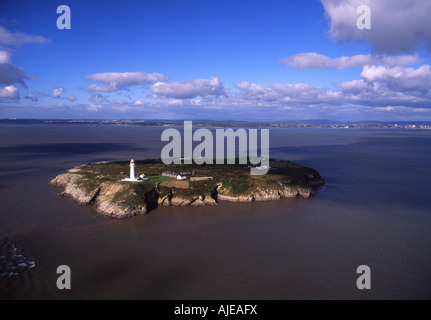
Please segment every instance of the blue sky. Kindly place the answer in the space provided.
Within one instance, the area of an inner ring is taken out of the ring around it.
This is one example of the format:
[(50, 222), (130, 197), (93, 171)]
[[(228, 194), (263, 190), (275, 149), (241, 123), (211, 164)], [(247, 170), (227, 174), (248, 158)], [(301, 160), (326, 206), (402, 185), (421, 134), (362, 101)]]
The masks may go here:
[[(284, 120), (325, 119), (353, 121), (364, 120), (431, 120), (431, 71), (430, 67), (431, 27), (426, 13), (431, 12), (429, 1), (402, 0), (396, 9), (389, 0), (370, 0), (242, 1), (172, 0), (143, 1), (34, 1), (0, 1), (0, 118), (181, 119)], [(356, 9), (361, 3), (371, 7), (372, 30), (359, 30), (356, 26), (357, 14)], [(56, 25), (58, 5), (67, 4), (71, 10), (71, 30), (59, 30)]]

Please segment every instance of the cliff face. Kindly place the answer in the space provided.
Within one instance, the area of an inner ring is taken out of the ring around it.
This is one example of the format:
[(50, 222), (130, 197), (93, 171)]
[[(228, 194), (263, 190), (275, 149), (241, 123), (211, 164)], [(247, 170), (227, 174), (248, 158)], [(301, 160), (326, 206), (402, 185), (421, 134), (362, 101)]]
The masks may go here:
[[(102, 183), (90, 191), (79, 183), (84, 177), (76, 173), (66, 173), (58, 176), (50, 182), (53, 185), (60, 187), (64, 189), (61, 195), (71, 198), (81, 205), (93, 205), (97, 212), (115, 218), (125, 218), (147, 213), (147, 204), (144, 200), (140, 205), (130, 205), (126, 203), (125, 197), (118, 197), (124, 189), (124, 184), (118, 183)], [(135, 193), (135, 195), (131, 194), (131, 196), (137, 196)]]
[[(57, 186), (65, 188), (62, 194), (69, 197), (73, 199), (81, 205), (89, 205), (93, 201), (97, 194), (100, 190), (100, 188), (96, 188), (96, 189), (89, 192), (83, 188), (79, 186), (78, 180), (82, 177), (75, 173), (66, 173), (56, 176), (50, 183)], [(75, 168), (71, 170), (76, 170)]]
[[(309, 198), (313, 195), (313, 191), (311, 187), (307, 186), (300, 186), (282, 185), (277, 189), (258, 189), (248, 194), (237, 196), (231, 195), (229, 191), (224, 188), (221, 184), (217, 191), (218, 193), (217, 198), (218, 200), (236, 202), (270, 201), (277, 200), (283, 198), (294, 198), (298, 196), (305, 198)], [(317, 184), (315, 185), (321, 185), (321, 183)]]
[(241, 186), (243, 191), (235, 193), (233, 187), (239, 186), (228, 179), (225, 185), (220, 181), (212, 181), (207, 184), (192, 184), (189, 189), (183, 190), (172, 187), (167, 187), (161, 183), (121, 183), (119, 178), (113, 176), (116, 172), (117, 168), (107, 163), (106, 168), (101, 165), (97, 167), (91, 166), (76, 167), (54, 178), (50, 183), (63, 189), (61, 194), (74, 200), (81, 205), (93, 205), (97, 212), (115, 218), (126, 218), (146, 214), (159, 206), (196, 206), (217, 205), (219, 201), (245, 202), (278, 200), (282, 198), (293, 198), (298, 196), (309, 198), (313, 193), (312, 188), (325, 183), (318, 173), (306, 174), (300, 181), (287, 179), (272, 180), (268, 179), (264, 181), (251, 179), (245, 187)]
[(211, 196), (205, 195), (194, 196), (187, 198), (180, 196), (175, 196), (175, 191), (171, 190), (171, 192), (166, 196), (158, 198), (158, 204), (161, 206), (198, 206), (213, 205), (217, 205), (217, 203)]
[[(116, 218), (126, 218), (138, 215), (146, 214), (148, 212), (147, 207), (147, 203), (143, 200), (141, 204), (135, 205), (126, 204), (126, 199), (119, 198), (117, 195), (123, 190), (124, 186), (120, 183), (103, 183), (100, 187), (100, 191), (94, 202), (95, 209), (100, 213)], [(137, 196), (132, 190), (131, 192), (131, 196)]]

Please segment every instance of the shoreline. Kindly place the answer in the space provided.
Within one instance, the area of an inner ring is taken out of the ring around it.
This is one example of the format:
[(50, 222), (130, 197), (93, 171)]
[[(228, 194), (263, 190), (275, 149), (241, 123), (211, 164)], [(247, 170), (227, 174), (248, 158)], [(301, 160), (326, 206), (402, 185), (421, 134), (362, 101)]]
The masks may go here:
[[(313, 189), (323, 185), (324, 181), (315, 170), (294, 165), (296, 170), (304, 170), (304, 176), (295, 180), (287, 175), (283, 175), (278, 172), (263, 178), (250, 177), (245, 179), (251, 180), (254, 184), (243, 192), (235, 192), (238, 183), (228, 184), (232, 181), (219, 176), (213, 181), (193, 182), (190, 188), (180, 189), (170, 186), (166, 187), (166, 183), (155, 181), (136, 183), (127, 183), (119, 181), (113, 173), (107, 172), (124, 173), (126, 163), (112, 162), (98, 162), (92, 164), (77, 166), (55, 177), (49, 184), (59, 187), (61, 190), (60, 195), (70, 198), (82, 206), (92, 206), (100, 214), (115, 218), (127, 218), (148, 213), (160, 206), (175, 206), (179, 207), (217, 205), (219, 201), (248, 203), (255, 202), (275, 201), (284, 198), (293, 198), (297, 197), (310, 198), (314, 193)], [(139, 170), (148, 169), (156, 165), (161, 166), (158, 162), (140, 163)], [(233, 173), (237, 175), (243, 174), (244, 167), (232, 167)], [(215, 173), (228, 170), (214, 167), (208, 168)], [(287, 166), (294, 166), (289, 161)], [(275, 171), (283, 169), (275, 167)], [(285, 161), (280, 163), (286, 166)], [(245, 181), (241, 178), (240, 183)]]
[[(431, 130), (431, 121), (389, 121), (385, 122), (375, 121), (340, 121), (318, 120), (280, 121), (245, 121), (223, 120), (190, 120), (194, 122), (193, 126), (197, 128), (220, 129), (227, 128), (238, 129), (236, 128), (273, 129), (305, 129), (310, 128), (333, 129), (355, 129), (374, 130), (379, 129), (386, 130)], [(23, 125), (28, 124), (63, 125), (112, 126), (141, 127), (168, 128), (183, 127), (183, 120), (152, 120), (100, 119), (9, 119), (0, 119), (0, 124), (19, 124)]]

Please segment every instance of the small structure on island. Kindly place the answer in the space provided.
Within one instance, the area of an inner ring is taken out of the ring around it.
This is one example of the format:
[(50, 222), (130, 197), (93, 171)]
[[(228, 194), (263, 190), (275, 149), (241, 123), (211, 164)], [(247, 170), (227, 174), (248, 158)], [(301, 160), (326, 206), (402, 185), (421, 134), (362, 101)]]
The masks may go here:
[(135, 164), (133, 159), (131, 159), (130, 164), (130, 176), (127, 178), (121, 180), (121, 181), (126, 182), (142, 182), (147, 180), (149, 179), (145, 178), (145, 174), (141, 174), (139, 178), (136, 178), (135, 175)]
[(268, 165), (262, 165), (264, 166), (255, 167), (255, 169), (262, 170), (268, 170), (273, 169)]
[(213, 180), (213, 177), (192, 177), (191, 176), (190, 181), (206, 181)]
[(177, 178), (178, 174), (179, 173), (169, 172), (171, 171), (166, 171), (162, 173), (162, 176), (174, 178)]

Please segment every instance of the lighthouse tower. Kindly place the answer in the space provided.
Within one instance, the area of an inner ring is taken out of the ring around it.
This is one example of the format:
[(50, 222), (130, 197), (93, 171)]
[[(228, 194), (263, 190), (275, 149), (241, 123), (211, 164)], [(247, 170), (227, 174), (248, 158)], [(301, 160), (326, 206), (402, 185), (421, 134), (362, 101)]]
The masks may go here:
[(122, 181), (127, 182), (136, 182), (145, 181), (143, 180), (138, 180), (135, 176), (135, 164), (133, 158), (130, 162), (130, 176), (124, 179), (122, 179)]
[(137, 180), (135, 176), (135, 164), (133, 158), (130, 162), (130, 181), (135, 181)]

